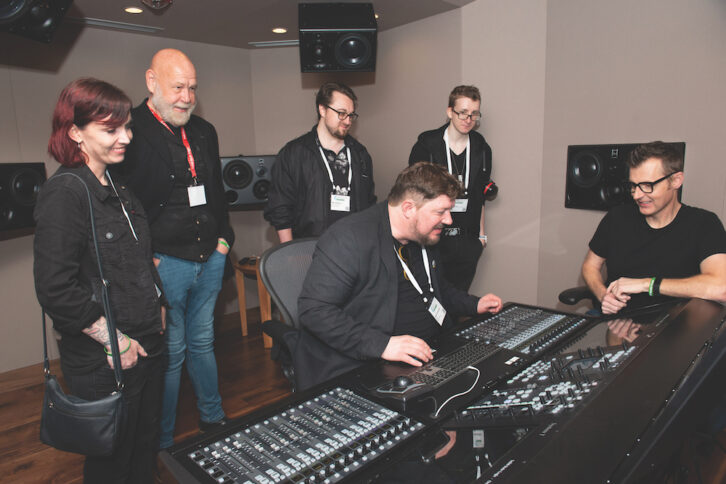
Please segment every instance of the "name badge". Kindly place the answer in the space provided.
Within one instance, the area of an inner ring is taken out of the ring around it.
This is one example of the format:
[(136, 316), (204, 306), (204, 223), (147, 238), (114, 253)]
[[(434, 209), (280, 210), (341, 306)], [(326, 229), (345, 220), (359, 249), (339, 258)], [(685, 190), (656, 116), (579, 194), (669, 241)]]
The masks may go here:
[(206, 197), (205, 192), (204, 185), (198, 185), (196, 186), (189, 186), (188, 189), (189, 206), (193, 207), (206, 204)]
[(443, 324), (447, 312), (443, 306), (438, 302), (437, 298), (433, 297), (428, 309), (429, 313), (432, 315), (439, 325)]
[(330, 208), (334, 211), (339, 211), (350, 212), (350, 196), (345, 195), (331, 194)]
[(466, 212), (468, 205), (468, 199), (461, 199), (457, 198), (455, 201), (455, 205), (454, 206), (451, 210), (451, 212)]

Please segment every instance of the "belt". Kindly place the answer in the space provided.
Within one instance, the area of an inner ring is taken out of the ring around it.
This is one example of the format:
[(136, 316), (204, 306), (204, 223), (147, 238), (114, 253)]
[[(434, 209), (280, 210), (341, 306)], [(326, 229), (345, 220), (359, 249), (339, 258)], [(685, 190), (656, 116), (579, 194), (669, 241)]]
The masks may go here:
[(471, 233), (469, 229), (457, 227), (446, 227), (448, 228), (443, 228), (442, 232), (442, 236), (446, 236), (451, 237), (462, 235), (467, 235)]

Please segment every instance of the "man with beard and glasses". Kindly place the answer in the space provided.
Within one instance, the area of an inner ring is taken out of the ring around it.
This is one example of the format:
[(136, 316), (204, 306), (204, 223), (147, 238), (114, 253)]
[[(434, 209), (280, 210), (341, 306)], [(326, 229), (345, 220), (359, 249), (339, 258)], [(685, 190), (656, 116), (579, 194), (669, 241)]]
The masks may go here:
[(271, 171), (271, 186), (264, 216), (276, 230), (281, 243), (297, 238), (319, 236), (334, 222), (353, 212), (364, 210), (376, 202), (371, 158), (365, 147), (348, 134), (352, 124), (358, 117), (356, 110), (357, 98), (351, 88), (341, 83), (330, 82), (322, 85), (316, 95), (317, 124), (311, 131), (285, 145), (279, 153)]
[(154, 55), (145, 76), (149, 97), (132, 111), (134, 139), (127, 149), (125, 161), (120, 166), (122, 176), (141, 201), (146, 211), (151, 231), (154, 258), (170, 307), (167, 318), (166, 339), (168, 354), (168, 365), (165, 375), (161, 422), (160, 449), (172, 446), (182, 365), (186, 359), (187, 368), (197, 399), (201, 431), (210, 430), (227, 422), (218, 388), (218, 377), (214, 349), (213, 311), (222, 282), (226, 259), (234, 238), (223, 193), (217, 132), (211, 124), (192, 113), (196, 104), (197, 79), (194, 66), (184, 53), (174, 49), (164, 49)]
[(429, 162), (420, 162), (405, 169), (397, 178), (387, 200), (337, 222), (319, 239), (299, 300), (300, 329), (293, 353), (298, 387), (304, 389), (361, 365), (364, 361), (379, 358), (420, 366), (432, 358), (432, 351), (426, 341), (453, 324), (457, 316), (500, 311), (502, 300), (493, 294), (478, 298), (458, 289), (442, 278), (439, 254), (436, 245), (445, 226), (452, 222), (450, 212), (460, 191), (460, 183), (442, 167)]

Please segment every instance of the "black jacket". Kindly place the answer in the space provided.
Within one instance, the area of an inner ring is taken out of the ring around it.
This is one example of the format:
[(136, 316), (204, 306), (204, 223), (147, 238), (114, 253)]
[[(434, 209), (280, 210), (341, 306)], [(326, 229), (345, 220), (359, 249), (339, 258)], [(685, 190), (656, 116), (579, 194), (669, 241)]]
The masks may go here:
[[(304, 389), (359, 366), (367, 360), (380, 358), (394, 330), (398, 296), (398, 272), (401, 268), (396, 258), (388, 213), (388, 204), (384, 201), (364, 211), (345, 218), (335, 223), (319, 240), (299, 299), (300, 331), (293, 358), (299, 388)], [(476, 315), (478, 299), (455, 288), (440, 276), (439, 251), (434, 247), (429, 249), (432, 283), (436, 297), (448, 311), (444, 328), (452, 324), (451, 314)]]
[(67, 173), (75, 174), (85, 181), (90, 191), (94, 210), (96, 230), (105, 278), (109, 281), (109, 297), (117, 328), (144, 345), (145, 339), (157, 339), (161, 330), (160, 303), (156, 288), (162, 286), (159, 276), (153, 264), (149, 231), (145, 212), (139, 201), (124, 187), (115, 183), (139, 240), (134, 239), (119, 202), (111, 188), (102, 186), (86, 165), (78, 168), (62, 168), (42, 186), (35, 210), (36, 227), (34, 241), (34, 273), (37, 298), (54, 322), (54, 328), (62, 335), (59, 344), (63, 371), (78, 374), (85, 373), (107, 363), (102, 345), (81, 332), (104, 314), (99, 273), (92, 238), (87, 194), (82, 182)]
[[(168, 201), (172, 191), (176, 174), (168, 145), (164, 137), (165, 127), (152, 115), (145, 100), (131, 111), (133, 122), (133, 139), (127, 148), (124, 162), (114, 167), (113, 172), (120, 174), (142, 203), (149, 217), (149, 224), (153, 224)], [(228, 207), (224, 197), (217, 133), (212, 124), (193, 114), (185, 127), (193, 149), (204, 154), (206, 161), (208, 186), (205, 186), (207, 205), (217, 221), (219, 236), (224, 238), (231, 247), (234, 242), (234, 232), (229, 222)]]
[[(466, 228), (473, 234), (478, 235), (480, 226), (481, 211), (484, 203), (483, 188), (490, 181), (492, 166), (492, 153), (491, 148), (481, 134), (473, 130), (469, 134), (471, 152), (470, 157), (470, 163), (471, 175), (469, 185), (469, 200), (466, 213), (452, 213), (452, 227)], [(422, 161), (429, 161), (447, 168), (446, 148), (443, 138), (444, 131), (449, 127), (448, 123), (438, 129), (427, 131), (420, 134), (410, 153), (409, 165)]]
[[(292, 228), (294, 238), (320, 236), (330, 224), (330, 197), (332, 186), (316, 143), (315, 126), (310, 132), (286, 144), (279, 153), (271, 171), (272, 184), (270, 189), (268, 202), (264, 212), (264, 218), (277, 230)], [(350, 148), (352, 175), (351, 187), (352, 191), (351, 211), (362, 211), (375, 203), (374, 184), (371, 158), (364, 146), (350, 136), (346, 136), (345, 145)]]

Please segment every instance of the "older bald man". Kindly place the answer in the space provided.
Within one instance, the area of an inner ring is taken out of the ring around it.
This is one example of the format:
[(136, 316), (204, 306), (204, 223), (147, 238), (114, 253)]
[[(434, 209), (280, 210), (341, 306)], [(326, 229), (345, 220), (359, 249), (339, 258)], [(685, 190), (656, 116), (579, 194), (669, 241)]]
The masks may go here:
[(196, 105), (197, 80), (194, 65), (183, 52), (173, 49), (164, 49), (154, 55), (145, 76), (149, 97), (132, 111), (134, 139), (127, 149), (125, 161), (120, 168), (129, 186), (143, 203), (151, 229), (154, 257), (169, 305), (166, 332), (169, 360), (165, 379), (159, 447), (163, 449), (172, 445), (182, 365), (185, 361), (194, 389), (200, 414), (200, 429), (207, 430), (227, 422), (221, 403), (214, 347), (213, 310), (221, 287), (226, 257), (234, 239), (223, 194), (217, 133), (213, 126), (192, 113)]

